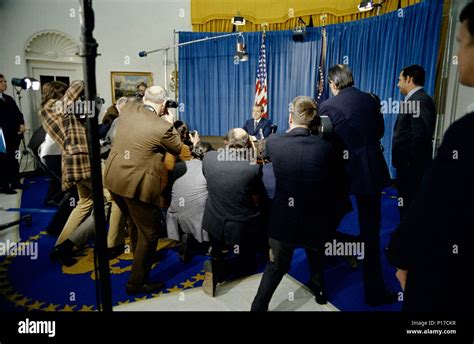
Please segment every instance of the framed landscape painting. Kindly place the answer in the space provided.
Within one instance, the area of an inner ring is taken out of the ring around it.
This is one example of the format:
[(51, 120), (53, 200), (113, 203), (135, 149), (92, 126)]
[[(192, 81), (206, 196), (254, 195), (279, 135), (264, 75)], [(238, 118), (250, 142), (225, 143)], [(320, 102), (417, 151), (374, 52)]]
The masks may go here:
[(140, 83), (145, 82), (149, 88), (153, 83), (152, 72), (119, 72), (115, 71), (111, 73), (111, 80), (112, 98), (112, 102), (115, 104), (117, 100), (121, 97), (126, 97), (135, 96), (137, 90), (136, 86)]

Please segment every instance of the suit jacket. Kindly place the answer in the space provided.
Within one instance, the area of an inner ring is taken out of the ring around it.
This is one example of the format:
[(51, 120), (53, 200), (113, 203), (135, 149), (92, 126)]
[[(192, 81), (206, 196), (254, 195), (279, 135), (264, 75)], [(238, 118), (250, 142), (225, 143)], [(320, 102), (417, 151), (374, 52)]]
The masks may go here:
[(262, 225), (261, 211), (254, 201), (253, 195), (264, 193), (264, 188), (261, 178), (261, 166), (257, 164), (252, 164), (248, 161), (231, 161), (225, 158), (226, 149), (208, 152), (203, 158), (203, 173), (207, 181), (208, 195), (202, 225), (205, 230), (216, 239), (231, 245), (236, 244), (244, 245), (254, 242), (254, 238), (260, 236)]
[(351, 183), (350, 189), (353, 194), (368, 194), (379, 193), (382, 189), (390, 184), (390, 177), (385, 159), (383, 155), (379, 140), (384, 136), (384, 124), (383, 115), (379, 110), (380, 106), (370, 94), (361, 91), (354, 87), (348, 87), (341, 90), (338, 95), (329, 99), (321, 104), (320, 114), (329, 116), (334, 129), (334, 141), (341, 155), (345, 156), (347, 162), (346, 167)]
[(168, 180), (168, 173), (163, 163), (165, 153), (169, 152), (175, 155), (180, 153), (182, 144), (178, 132), (174, 129), (173, 124), (168, 122), (141, 104), (132, 104), (125, 107), (117, 126), (117, 130), (113, 145), (105, 166), (104, 186), (112, 192), (120, 196), (158, 205), (160, 205), (160, 195)]
[[(397, 117), (394, 130), (392, 144), (392, 165), (396, 168), (413, 166), (425, 169), (431, 163), (432, 157), (432, 138), (434, 133), (436, 118), (436, 111), (433, 99), (426, 93), (424, 89), (419, 89), (404, 103), (410, 106), (402, 106), (400, 112)], [(418, 108), (418, 104), (420, 113), (415, 113), (414, 109)]]
[[(258, 139), (260, 140), (260, 139), (267, 138), (271, 133), (271, 127), (272, 123), (271, 120), (262, 117), (259, 122), (256, 128), (254, 128), (254, 124), (255, 120), (253, 118), (246, 121), (243, 126), (242, 128), (247, 131), (248, 134), (254, 136)], [(264, 137), (262, 138), (260, 134), (260, 129), (262, 129), (263, 135)]]
[(84, 82), (76, 80), (72, 82), (65, 94), (59, 101), (52, 99), (48, 101), (40, 112), (42, 119), (42, 125), (45, 130), (62, 149), (62, 189), (66, 190), (73, 186), (78, 181), (90, 179), (91, 173), (88, 151), (86, 128), (85, 124), (78, 119), (76, 115), (68, 112), (73, 102), (77, 101), (84, 88)]
[(17, 149), (17, 144), (21, 141), (22, 135), (18, 135), (20, 125), (24, 124), (24, 120), (23, 115), (20, 111), (14, 99), (3, 92), (4, 100), (0, 100), (0, 126), (2, 129), (6, 143), (7, 149)]
[(338, 160), (340, 158), (333, 146), (319, 137), (311, 134), (307, 128), (295, 128), (286, 133), (271, 135), (266, 142), (266, 155), (272, 161), (276, 182), (276, 188), (271, 209), (269, 229), (270, 237), (290, 244), (309, 246), (314, 246), (325, 241), (336, 230), (337, 225), (344, 215), (352, 209), (349, 197), (348, 183), (344, 167)]
[(406, 217), (392, 235), (388, 253), (389, 262), (399, 268), (408, 270), (407, 280), (404, 298), (404, 311), (472, 311), (474, 307), (474, 287), (472, 267), (474, 262), (474, 197), (474, 141), (471, 136), (474, 131), (474, 113), (470, 113), (452, 124), (445, 135), (437, 156), (424, 178), (421, 188)]

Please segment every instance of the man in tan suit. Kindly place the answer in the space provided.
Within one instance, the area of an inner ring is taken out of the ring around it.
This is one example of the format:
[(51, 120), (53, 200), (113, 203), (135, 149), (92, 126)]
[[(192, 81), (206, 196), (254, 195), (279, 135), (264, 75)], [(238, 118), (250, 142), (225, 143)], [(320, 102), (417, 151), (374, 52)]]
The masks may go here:
[(105, 187), (110, 191), (127, 220), (134, 257), (131, 275), (125, 289), (129, 295), (141, 293), (149, 293), (163, 288), (164, 284), (160, 282), (151, 283), (148, 279), (157, 245), (160, 225), (159, 216), (160, 195), (167, 180), (167, 172), (163, 163), (164, 156), (166, 152), (176, 155), (180, 153), (182, 144), (178, 133), (174, 128), (172, 124), (164, 120), (161, 116), (166, 114), (165, 103), (167, 99), (166, 91), (161, 86), (152, 86), (146, 90), (143, 104), (132, 103), (125, 106), (118, 125), (115, 139), (109, 156), (106, 162), (104, 182)]

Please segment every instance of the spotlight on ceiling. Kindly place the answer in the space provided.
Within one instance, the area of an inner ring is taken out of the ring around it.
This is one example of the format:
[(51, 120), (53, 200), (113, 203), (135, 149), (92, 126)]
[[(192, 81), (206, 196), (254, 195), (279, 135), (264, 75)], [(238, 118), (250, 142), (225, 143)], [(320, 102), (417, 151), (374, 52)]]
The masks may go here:
[(27, 90), (31, 90), (36, 91), (40, 89), (40, 82), (33, 78), (25, 77), (23, 78), (13, 78), (11, 81), (12, 85), (16, 87), (20, 87), (22, 89)]
[(293, 34), (292, 35), (293, 41), (298, 42), (303, 42), (306, 34), (306, 25), (304, 21), (300, 18), (299, 18), (298, 22), (298, 26), (293, 30)]
[(358, 6), (358, 10), (361, 12), (365, 12), (373, 10), (376, 7), (380, 7), (383, 5), (380, 3), (375, 3), (372, 1), (362, 1)]
[(245, 25), (245, 18), (242, 16), (235, 16), (231, 19), (231, 23), (236, 26), (241, 26)]

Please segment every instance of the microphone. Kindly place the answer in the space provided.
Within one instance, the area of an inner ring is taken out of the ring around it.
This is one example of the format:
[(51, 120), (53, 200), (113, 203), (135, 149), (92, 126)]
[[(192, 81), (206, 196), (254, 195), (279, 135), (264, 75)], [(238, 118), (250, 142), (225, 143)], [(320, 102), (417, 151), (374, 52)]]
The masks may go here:
[(145, 51), (141, 51), (138, 53), (139, 57), (146, 57), (147, 56), (147, 52)]

